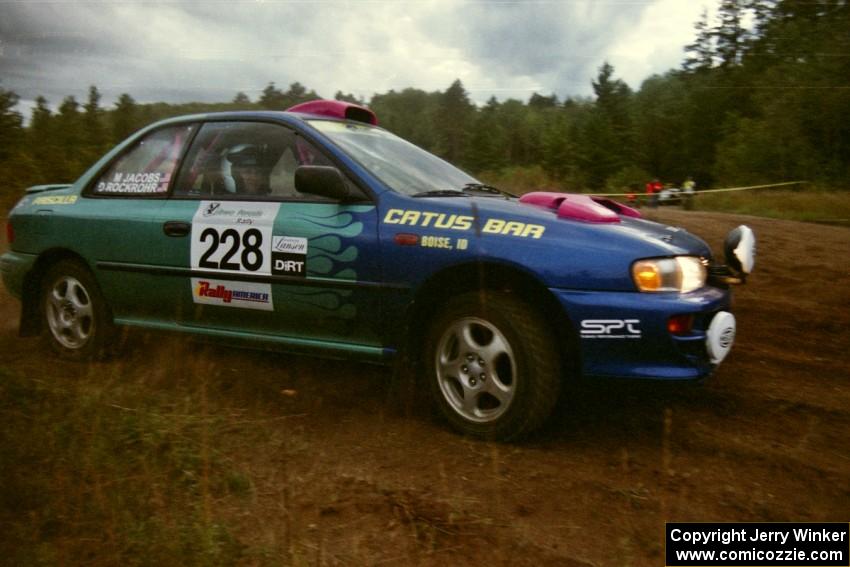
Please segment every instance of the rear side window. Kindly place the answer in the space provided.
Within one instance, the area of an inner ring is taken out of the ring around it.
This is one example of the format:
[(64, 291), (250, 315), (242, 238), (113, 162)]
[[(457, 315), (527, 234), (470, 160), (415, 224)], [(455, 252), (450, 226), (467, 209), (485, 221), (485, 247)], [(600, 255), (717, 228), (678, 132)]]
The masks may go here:
[(94, 185), (92, 192), (97, 195), (132, 196), (165, 196), (181, 155), (195, 127), (194, 125), (179, 125), (160, 129), (147, 135), (111, 164)]

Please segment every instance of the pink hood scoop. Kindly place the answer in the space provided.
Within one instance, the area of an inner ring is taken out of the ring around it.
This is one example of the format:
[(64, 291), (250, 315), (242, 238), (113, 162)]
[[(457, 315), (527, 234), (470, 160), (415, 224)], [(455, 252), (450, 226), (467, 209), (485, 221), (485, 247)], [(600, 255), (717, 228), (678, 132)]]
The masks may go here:
[(568, 219), (596, 223), (611, 223), (620, 222), (619, 214), (630, 217), (641, 218), (639, 211), (606, 198), (577, 194), (550, 192), (532, 192), (524, 195), (518, 200), (522, 203), (557, 210), (558, 218)]

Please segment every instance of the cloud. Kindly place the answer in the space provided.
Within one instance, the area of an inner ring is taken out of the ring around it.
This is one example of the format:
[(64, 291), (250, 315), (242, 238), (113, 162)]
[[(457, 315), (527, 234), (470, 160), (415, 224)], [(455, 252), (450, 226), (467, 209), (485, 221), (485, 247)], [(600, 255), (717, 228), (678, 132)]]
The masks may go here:
[(695, 34), (693, 24), (699, 19), (703, 9), (710, 8), (706, 4), (676, 0), (658, 0), (647, 8), (638, 22), (628, 32), (619, 37), (617, 41), (608, 46), (610, 61), (618, 71), (618, 75), (636, 90), (643, 81), (653, 74), (662, 73), (669, 69), (679, 67), (685, 57), (684, 47), (694, 41)]
[(0, 30), (0, 77), (3, 87), (17, 91), (25, 101), (43, 94), (55, 105), (67, 94), (83, 99), (89, 85), (97, 85), (108, 103), (125, 91), (140, 101), (226, 101), (242, 90), (255, 99), (270, 80), (283, 88), (296, 80), (329, 98), (338, 90), (363, 96), (411, 86), (427, 90), (445, 89), (456, 77), (461, 79), (475, 101), (482, 102), (491, 96), (526, 98), (534, 91), (565, 95), (590, 94), (590, 80), (604, 60), (609, 59), (630, 84), (680, 63), (683, 45), (690, 41), (693, 18), (682, 0), (626, 1), (472, 1), (430, 0), (421, 2), (289, 0), (226, 1), (210, 0), (206, 2), (14, 2), (5, 4)]

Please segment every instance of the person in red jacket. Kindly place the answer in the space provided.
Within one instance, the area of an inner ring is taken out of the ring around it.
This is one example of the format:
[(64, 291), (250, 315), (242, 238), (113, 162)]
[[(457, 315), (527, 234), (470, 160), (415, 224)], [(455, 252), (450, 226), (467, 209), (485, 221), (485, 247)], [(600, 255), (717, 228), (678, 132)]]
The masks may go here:
[(663, 185), (657, 177), (650, 182), (646, 184), (646, 192), (648, 196), (649, 200), (649, 206), (652, 208), (657, 208), (658, 204), (659, 196), (660, 191), (663, 189)]

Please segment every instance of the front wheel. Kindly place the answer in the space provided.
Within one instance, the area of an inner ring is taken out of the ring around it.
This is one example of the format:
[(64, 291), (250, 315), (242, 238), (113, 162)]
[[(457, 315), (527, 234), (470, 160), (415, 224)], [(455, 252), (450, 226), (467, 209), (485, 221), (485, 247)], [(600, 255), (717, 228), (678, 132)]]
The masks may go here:
[(41, 299), (41, 311), (45, 325), (44, 337), (54, 351), (64, 357), (74, 359), (86, 359), (99, 358), (105, 354), (113, 336), (113, 326), (107, 305), (94, 278), (87, 268), (74, 260), (62, 260), (48, 269), (43, 280)]
[(476, 292), (459, 296), (449, 301), (431, 323), (424, 351), (425, 372), (432, 396), (441, 413), (455, 429), (475, 437), (498, 440), (512, 440), (525, 436), (540, 426), (550, 414), (558, 398), (561, 383), (560, 362), (556, 342), (550, 329), (537, 311), (509, 294), (490, 292)]

